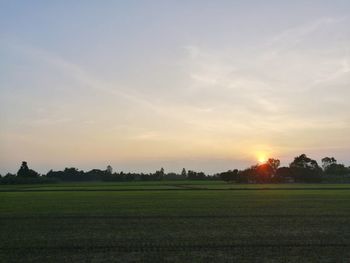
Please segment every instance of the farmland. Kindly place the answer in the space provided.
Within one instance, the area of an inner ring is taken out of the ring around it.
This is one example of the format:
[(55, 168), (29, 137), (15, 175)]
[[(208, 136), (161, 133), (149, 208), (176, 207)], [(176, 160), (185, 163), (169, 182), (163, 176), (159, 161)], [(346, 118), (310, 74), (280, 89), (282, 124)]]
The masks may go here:
[(133, 262), (137, 261), (152, 262), (201, 262), (205, 261), (228, 262), (350, 262), (350, 185), (314, 184), (247, 185), (226, 184), (220, 181), (162, 181), (157, 182), (93, 183), (71, 183), (44, 185), (22, 185), (0, 186), (0, 262)]

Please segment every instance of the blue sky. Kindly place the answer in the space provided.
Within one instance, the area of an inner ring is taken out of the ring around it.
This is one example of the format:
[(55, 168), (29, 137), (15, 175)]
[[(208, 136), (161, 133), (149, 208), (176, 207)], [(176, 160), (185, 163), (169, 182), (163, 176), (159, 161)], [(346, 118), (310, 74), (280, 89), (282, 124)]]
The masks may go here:
[(168, 171), (180, 171), (182, 167), (213, 172), (251, 165), (261, 156), (279, 157), (286, 164), (296, 155), (304, 152), (317, 159), (329, 154), (348, 164), (350, 121), (350, 85), (350, 3), (346, 1), (28, 1), (0, 1), (0, 173), (15, 171), (22, 160), (28, 161), (31, 167), (41, 172), (73, 166), (83, 169), (112, 165), (115, 170), (140, 171), (152, 171), (162, 166)]

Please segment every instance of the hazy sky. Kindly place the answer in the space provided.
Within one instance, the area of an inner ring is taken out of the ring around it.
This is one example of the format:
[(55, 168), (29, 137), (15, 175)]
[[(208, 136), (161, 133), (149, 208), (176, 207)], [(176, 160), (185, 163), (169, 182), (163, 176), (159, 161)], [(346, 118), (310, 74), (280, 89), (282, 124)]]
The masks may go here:
[(30, 167), (40, 172), (72, 166), (82, 169), (104, 168), (110, 163), (116, 171), (152, 171), (162, 166), (168, 171), (180, 171), (182, 167), (213, 172), (253, 165), (261, 155), (280, 158), (287, 165), (295, 155), (305, 153), (318, 160), (326, 155), (331, 155), (348, 165), (350, 149), (350, 1), (323, 0), (279, 1), (209, 1), (153, 0), (137, 1), (26, 1), (0, 0), (0, 173), (16, 172), (22, 160), (28, 161)]

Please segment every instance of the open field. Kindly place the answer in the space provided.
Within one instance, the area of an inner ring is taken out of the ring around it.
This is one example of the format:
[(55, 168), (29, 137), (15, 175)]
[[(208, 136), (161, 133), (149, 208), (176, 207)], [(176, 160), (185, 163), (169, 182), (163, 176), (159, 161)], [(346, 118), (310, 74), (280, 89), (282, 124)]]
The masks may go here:
[(164, 181), (159, 182), (103, 183), (72, 183), (45, 185), (0, 186), (0, 262), (133, 262), (137, 261), (152, 262), (162, 261), (171, 262), (201, 262), (205, 261), (230, 262), (350, 262), (350, 185), (307, 184), (303, 185), (232, 185), (217, 181)]

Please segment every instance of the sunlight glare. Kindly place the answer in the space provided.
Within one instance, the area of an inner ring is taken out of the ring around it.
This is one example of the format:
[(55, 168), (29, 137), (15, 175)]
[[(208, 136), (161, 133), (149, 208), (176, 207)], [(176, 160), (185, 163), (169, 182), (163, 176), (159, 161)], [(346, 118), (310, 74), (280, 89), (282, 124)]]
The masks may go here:
[(264, 154), (260, 154), (258, 157), (258, 162), (261, 164), (266, 162), (267, 160), (266, 156)]

